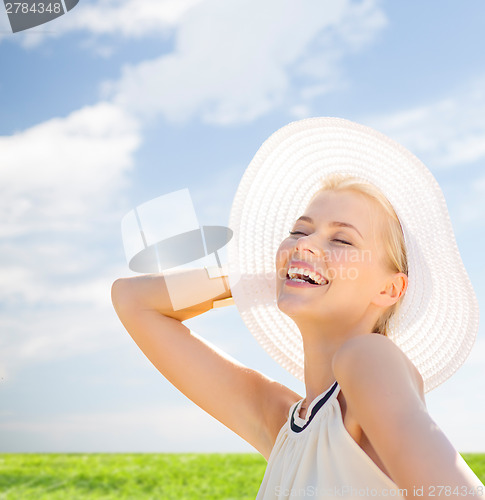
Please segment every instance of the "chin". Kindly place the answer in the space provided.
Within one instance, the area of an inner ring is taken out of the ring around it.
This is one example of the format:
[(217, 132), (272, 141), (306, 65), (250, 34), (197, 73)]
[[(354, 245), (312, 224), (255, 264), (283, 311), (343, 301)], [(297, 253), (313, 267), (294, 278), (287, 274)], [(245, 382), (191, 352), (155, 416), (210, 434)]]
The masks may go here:
[(308, 317), (311, 311), (314, 310), (314, 306), (312, 307), (307, 298), (294, 296), (285, 295), (277, 297), (277, 306), (280, 311), (292, 319), (303, 316)]

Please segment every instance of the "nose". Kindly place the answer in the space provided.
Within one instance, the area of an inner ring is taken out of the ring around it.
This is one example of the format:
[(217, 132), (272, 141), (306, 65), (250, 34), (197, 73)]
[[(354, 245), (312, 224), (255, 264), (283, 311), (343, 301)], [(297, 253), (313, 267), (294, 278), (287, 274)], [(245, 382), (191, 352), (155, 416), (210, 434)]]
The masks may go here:
[(311, 235), (306, 235), (308, 236), (303, 236), (299, 238), (295, 246), (295, 250), (298, 254), (303, 255), (306, 251), (312, 254), (316, 257), (321, 257), (323, 254), (323, 249), (320, 249), (314, 242), (311, 237)]

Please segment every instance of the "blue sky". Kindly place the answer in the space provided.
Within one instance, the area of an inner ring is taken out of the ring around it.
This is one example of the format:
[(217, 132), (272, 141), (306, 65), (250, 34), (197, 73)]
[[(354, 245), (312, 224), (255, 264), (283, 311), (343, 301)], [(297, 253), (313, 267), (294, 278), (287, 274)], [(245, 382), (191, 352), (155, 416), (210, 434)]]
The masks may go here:
[[(485, 303), (485, 272), (482, 260), (485, 237), (485, 89), (484, 33), (485, 5), (481, 0), (462, 2), (316, 1), (126, 0), (82, 1), (71, 12), (41, 27), (11, 35), (5, 11), (0, 5), (0, 259), (0, 452), (82, 451), (254, 451), (251, 447), (176, 391), (151, 365), (124, 330), (110, 303), (110, 286), (117, 277), (133, 275), (126, 265), (120, 230), (121, 218), (134, 206), (172, 191), (189, 188), (200, 224), (227, 224), (233, 196), (245, 169), (261, 144), (273, 131), (291, 121), (310, 116), (339, 116), (373, 126), (407, 146), (428, 165), (444, 191), (462, 257), (483, 311)], [(427, 395), (428, 411), (459, 451), (485, 451), (485, 402), (479, 395), (485, 393), (485, 333), (482, 326), (475, 346), (465, 365), (450, 379)], [(303, 386), (272, 361), (251, 336), (234, 307), (214, 310), (185, 324), (244, 363), (304, 393)]]

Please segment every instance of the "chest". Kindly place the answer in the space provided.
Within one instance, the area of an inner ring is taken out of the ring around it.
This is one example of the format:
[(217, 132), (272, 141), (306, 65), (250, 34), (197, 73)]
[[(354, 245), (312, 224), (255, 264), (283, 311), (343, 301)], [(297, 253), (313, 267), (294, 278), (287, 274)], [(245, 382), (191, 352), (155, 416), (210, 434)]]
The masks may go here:
[(308, 419), (305, 410), (298, 411), (298, 407), (291, 410), (286, 424), (281, 429), (273, 450), (273, 459), (269, 461), (262, 488), (269, 491), (282, 486), (300, 491), (309, 485), (321, 488), (334, 486), (338, 488), (345, 484), (355, 487), (372, 485), (377, 488), (395, 488), (392, 479), (359, 424), (349, 410), (341, 390), (327, 403), (332, 406), (326, 411), (319, 412), (323, 405), (316, 404), (310, 406), (311, 415)]
[(344, 427), (350, 436), (378, 467), (389, 477), (389, 473), (375, 451), (370, 442), (357, 421), (348, 409), (345, 398), (341, 392), (340, 392), (337, 398), (340, 406)]

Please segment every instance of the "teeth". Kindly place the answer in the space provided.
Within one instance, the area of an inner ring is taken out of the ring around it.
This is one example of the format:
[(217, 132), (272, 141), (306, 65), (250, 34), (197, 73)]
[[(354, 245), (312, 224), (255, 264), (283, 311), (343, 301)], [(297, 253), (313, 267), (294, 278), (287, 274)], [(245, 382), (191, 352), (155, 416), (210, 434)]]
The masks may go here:
[(306, 282), (306, 281), (302, 279), (298, 278), (291, 278), (292, 281), (301, 282), (307, 283)]
[(325, 284), (326, 280), (316, 273), (302, 268), (291, 267), (288, 271), (288, 274), (290, 278), (296, 281), (306, 281), (295, 277), (298, 274), (307, 276), (320, 285)]

